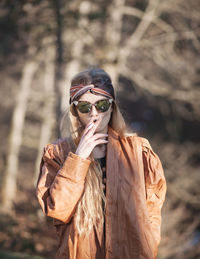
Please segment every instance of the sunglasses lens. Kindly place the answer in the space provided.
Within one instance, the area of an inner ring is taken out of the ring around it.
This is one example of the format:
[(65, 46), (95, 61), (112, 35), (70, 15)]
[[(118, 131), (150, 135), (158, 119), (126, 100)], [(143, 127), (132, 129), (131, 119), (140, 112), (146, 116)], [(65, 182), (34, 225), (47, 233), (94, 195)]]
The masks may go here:
[(91, 104), (88, 102), (84, 101), (80, 101), (77, 106), (78, 110), (82, 113), (86, 113), (90, 112), (91, 108)]
[(109, 100), (101, 100), (97, 102), (95, 106), (96, 106), (97, 110), (101, 112), (105, 112), (108, 111), (109, 108), (111, 103), (110, 104)]
[[(94, 104), (96, 108), (99, 112), (104, 112), (108, 111), (109, 107), (110, 107), (111, 103), (108, 99), (103, 99), (105, 100), (100, 100), (98, 101)], [(83, 113), (87, 113), (91, 111), (91, 108), (93, 104), (90, 103), (86, 101), (80, 101), (78, 102), (76, 103), (78, 104), (75, 104), (79, 111), (79, 112)]]

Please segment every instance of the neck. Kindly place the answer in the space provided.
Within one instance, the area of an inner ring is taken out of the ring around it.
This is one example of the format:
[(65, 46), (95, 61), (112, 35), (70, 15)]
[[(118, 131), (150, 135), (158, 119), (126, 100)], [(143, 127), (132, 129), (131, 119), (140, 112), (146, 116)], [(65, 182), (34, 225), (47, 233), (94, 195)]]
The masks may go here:
[(102, 144), (97, 146), (93, 149), (92, 153), (94, 158), (97, 159), (102, 158), (106, 156), (106, 144)]

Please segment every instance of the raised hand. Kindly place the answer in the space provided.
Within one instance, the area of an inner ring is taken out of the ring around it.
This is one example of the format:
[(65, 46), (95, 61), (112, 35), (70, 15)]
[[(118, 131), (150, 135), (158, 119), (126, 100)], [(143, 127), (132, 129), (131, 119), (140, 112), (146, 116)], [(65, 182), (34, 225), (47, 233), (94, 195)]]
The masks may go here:
[(76, 151), (75, 153), (81, 157), (85, 159), (87, 159), (88, 158), (95, 147), (96, 146), (100, 144), (105, 144), (109, 142), (105, 139), (108, 135), (109, 134), (95, 133), (95, 131), (100, 123), (101, 122), (101, 118), (97, 119), (99, 120), (94, 121), (92, 118), (86, 126), (80, 141)]

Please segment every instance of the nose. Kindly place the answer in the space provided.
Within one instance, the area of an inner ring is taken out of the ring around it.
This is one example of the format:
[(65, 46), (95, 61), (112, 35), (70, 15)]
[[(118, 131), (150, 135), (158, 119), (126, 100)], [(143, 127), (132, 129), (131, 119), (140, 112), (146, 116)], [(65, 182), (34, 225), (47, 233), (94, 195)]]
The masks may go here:
[(98, 116), (98, 112), (95, 106), (93, 104), (90, 112), (90, 114), (91, 116), (96, 117)]

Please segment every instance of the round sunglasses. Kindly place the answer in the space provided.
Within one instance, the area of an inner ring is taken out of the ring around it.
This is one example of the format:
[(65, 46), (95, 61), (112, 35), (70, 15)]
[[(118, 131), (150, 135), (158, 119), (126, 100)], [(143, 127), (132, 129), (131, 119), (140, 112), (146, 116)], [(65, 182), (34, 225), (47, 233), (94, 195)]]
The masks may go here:
[(87, 101), (74, 101), (73, 103), (81, 113), (89, 113), (91, 110), (93, 105), (94, 105), (97, 110), (97, 111), (101, 112), (105, 112), (108, 111), (109, 108), (112, 103), (113, 99), (103, 99), (98, 101), (93, 104), (91, 103)]

